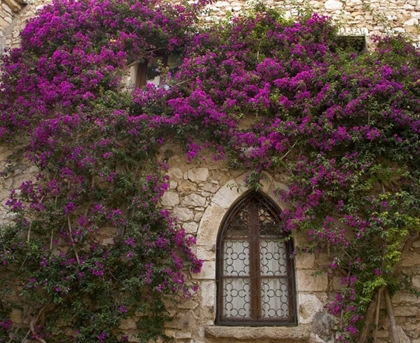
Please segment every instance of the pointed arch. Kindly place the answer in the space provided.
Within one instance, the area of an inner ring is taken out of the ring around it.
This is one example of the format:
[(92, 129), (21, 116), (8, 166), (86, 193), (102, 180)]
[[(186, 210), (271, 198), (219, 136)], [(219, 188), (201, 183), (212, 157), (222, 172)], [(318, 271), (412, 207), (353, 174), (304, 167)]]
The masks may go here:
[(230, 207), (220, 227), (217, 239), (216, 256), (216, 274), (217, 296), (216, 324), (223, 325), (248, 325), (252, 326), (283, 325), (297, 325), (296, 300), (296, 293), (294, 275), (293, 244), (292, 237), (281, 231), (280, 210), (277, 205), (261, 192), (248, 192)]

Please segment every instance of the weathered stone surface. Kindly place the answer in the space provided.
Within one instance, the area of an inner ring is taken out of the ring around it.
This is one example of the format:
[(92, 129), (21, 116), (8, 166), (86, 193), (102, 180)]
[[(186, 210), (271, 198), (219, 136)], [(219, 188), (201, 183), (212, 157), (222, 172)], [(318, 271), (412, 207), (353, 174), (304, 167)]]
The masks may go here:
[(19, 12), (22, 8), (22, 6), (19, 2), (12, 0), (4, 0), (9, 7), (15, 12)]
[(419, 263), (419, 255), (413, 252), (405, 255), (401, 262), (401, 266), (403, 267), (407, 266), (411, 266), (415, 265)]
[(245, 327), (209, 326), (205, 327), (205, 337), (238, 339), (239, 340), (244, 339), (255, 340), (272, 339), (278, 342), (292, 342), (297, 340), (302, 342), (306, 342), (310, 336), (311, 329), (309, 325), (300, 325), (296, 327)]
[(194, 325), (195, 320), (197, 319), (193, 311), (190, 310), (189, 312), (183, 313), (178, 314), (173, 320), (166, 323), (165, 322), (165, 327), (170, 328), (174, 328), (180, 330), (191, 331)]
[(201, 220), (197, 234), (197, 244), (199, 245), (216, 244), (217, 236), (218, 231), (223, 218), (227, 211), (226, 209), (216, 206), (209, 206), (205, 212)]
[(188, 169), (187, 175), (188, 179), (192, 181), (193, 182), (202, 182), (206, 181), (209, 175), (209, 170), (206, 168), (194, 168), (189, 170)]
[(10, 319), (13, 323), (18, 324), (22, 321), (22, 311), (21, 311), (17, 309), (13, 309), (10, 316)]
[(178, 207), (173, 210), (173, 212), (174, 216), (178, 218), (181, 221), (190, 221), (193, 219), (194, 215), (193, 211), (187, 208), (180, 208)]
[(203, 187), (202, 190), (210, 193), (215, 193), (220, 188), (219, 185), (210, 183), (206, 183)]
[(194, 183), (187, 180), (185, 181), (183, 181), (179, 182), (177, 189), (179, 192), (184, 193), (188, 193), (195, 192), (197, 189), (197, 185)]
[(210, 244), (212, 245), (201, 246), (203, 245), (198, 245), (196, 249), (197, 251), (197, 257), (202, 260), (213, 261), (216, 259), (216, 253), (215, 244)]
[(399, 343), (411, 343), (411, 341), (410, 339), (405, 332), (400, 326), (397, 326), (398, 337), (399, 339)]
[(199, 212), (194, 215), (194, 220), (195, 222), (199, 222), (202, 218), (204, 213), (203, 212)]
[(182, 200), (182, 205), (185, 206), (204, 206), (206, 202), (206, 198), (196, 194), (192, 194), (184, 198), (183, 202)]
[(197, 233), (198, 225), (196, 222), (187, 222), (182, 225), (183, 229), (187, 232), (186, 233), (194, 234)]
[(180, 203), (179, 194), (175, 192), (169, 191), (171, 192), (165, 192), (162, 197), (161, 200), (162, 205), (164, 206), (168, 206), (173, 207), (179, 204)]
[(333, 0), (329, 0), (325, 2), (325, 9), (330, 10), (339, 10), (343, 7), (343, 3), (339, 1)]
[(308, 292), (327, 291), (328, 281), (326, 273), (323, 273), (319, 275), (314, 275), (314, 271), (308, 270), (298, 270), (296, 274), (297, 276), (297, 287), (298, 291), (302, 292)]
[(316, 313), (323, 310), (323, 305), (316, 295), (310, 294), (299, 294), (299, 302), (298, 300), (299, 308), (299, 323), (306, 324), (312, 322), (314, 317)]
[(298, 253), (295, 257), (295, 267), (301, 269), (314, 269), (315, 254), (303, 253)]
[(396, 293), (392, 298), (392, 303), (396, 304), (407, 303), (407, 304), (412, 303), (418, 304), (419, 300), (419, 298), (412, 294), (408, 293)]
[(233, 188), (233, 184), (231, 185), (229, 184), (224, 186), (216, 193), (212, 199), (212, 203), (220, 207), (227, 209), (244, 193), (245, 189), (244, 187), (240, 188)]
[(197, 308), (199, 304), (198, 303), (197, 301), (191, 299), (189, 300), (180, 302), (178, 305), (179, 308), (186, 309), (193, 309)]
[(216, 305), (215, 298), (216, 290), (216, 286), (214, 281), (208, 281), (210, 282), (205, 281), (207, 282), (202, 282), (200, 287), (202, 300), (200, 304), (201, 307), (209, 307), (214, 306)]
[(170, 168), (168, 171), (170, 178), (181, 179), (182, 179), (183, 175), (183, 173), (181, 169), (179, 168)]
[(410, 306), (404, 306), (402, 307), (395, 307), (394, 310), (394, 314), (396, 317), (401, 316), (417, 316), (419, 313), (419, 309), (418, 307)]
[(123, 330), (129, 330), (136, 329), (136, 322), (132, 319), (122, 319), (120, 324), (120, 328)]
[(197, 274), (193, 274), (193, 278), (196, 279), (207, 279), (214, 280), (215, 278), (215, 262), (205, 261), (204, 260), (203, 265), (201, 271)]
[(328, 314), (324, 312), (317, 312), (314, 317), (313, 326), (313, 332), (317, 335), (322, 339), (326, 341), (329, 341), (332, 336), (333, 332), (332, 330), (334, 325), (334, 321), (332, 317)]
[(419, 22), (417, 18), (412, 18), (408, 20), (403, 23), (404, 26), (413, 26), (418, 25)]

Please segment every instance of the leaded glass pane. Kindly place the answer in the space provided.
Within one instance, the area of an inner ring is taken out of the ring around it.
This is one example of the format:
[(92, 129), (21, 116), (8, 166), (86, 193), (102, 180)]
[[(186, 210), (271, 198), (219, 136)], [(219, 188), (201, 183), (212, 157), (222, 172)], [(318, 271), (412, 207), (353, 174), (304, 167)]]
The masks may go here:
[(262, 287), (262, 317), (270, 319), (279, 318), (287, 318), (289, 315), (289, 308), (288, 289), (287, 278), (275, 278), (265, 279), (261, 279)]
[(260, 263), (261, 275), (266, 276), (283, 276), (287, 275), (287, 265), (285, 243), (279, 240), (266, 240), (260, 239)]
[(224, 296), (223, 301), (223, 316), (229, 318), (244, 318), (242, 319), (250, 318), (250, 280), (247, 278), (241, 278), (237, 279), (231, 278), (226, 278), (223, 282), (223, 292)]

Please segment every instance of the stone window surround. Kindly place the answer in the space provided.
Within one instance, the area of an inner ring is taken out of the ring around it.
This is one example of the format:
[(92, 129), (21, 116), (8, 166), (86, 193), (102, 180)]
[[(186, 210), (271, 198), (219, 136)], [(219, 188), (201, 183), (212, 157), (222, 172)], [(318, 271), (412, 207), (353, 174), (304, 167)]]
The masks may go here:
[[(225, 216), (233, 204), (234, 204), (246, 194), (248, 190), (245, 184), (246, 173), (236, 178), (229, 181), (214, 194), (210, 204), (206, 209), (200, 222), (197, 234), (197, 256), (211, 256), (210, 260), (204, 261), (201, 273), (194, 276), (194, 279), (200, 280), (206, 282), (206, 296), (203, 296), (203, 305), (213, 309), (213, 324), (204, 327), (204, 332), (206, 337), (219, 339), (233, 339), (242, 340), (257, 339), (261, 340), (266, 339), (275, 339), (279, 342), (306, 342), (309, 340), (311, 331), (310, 320), (301, 317), (300, 311), (298, 311), (298, 326), (266, 327), (242, 327), (220, 326), (214, 325), (216, 313), (216, 290), (215, 279), (216, 257), (216, 246), (219, 229)], [(265, 173), (261, 191), (268, 198), (272, 201), (282, 210), (288, 208), (287, 204), (280, 201), (274, 194), (274, 190), (287, 189), (286, 185), (276, 181), (267, 173)], [(297, 307), (299, 310), (299, 286), (298, 279), (296, 276)], [(298, 244), (294, 236), (295, 246)]]

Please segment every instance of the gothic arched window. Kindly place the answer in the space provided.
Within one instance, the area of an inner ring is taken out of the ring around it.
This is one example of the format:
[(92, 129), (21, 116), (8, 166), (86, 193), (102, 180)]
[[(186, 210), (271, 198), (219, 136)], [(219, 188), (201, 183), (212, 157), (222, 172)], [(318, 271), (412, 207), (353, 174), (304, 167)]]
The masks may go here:
[(294, 278), (293, 245), (290, 235), (282, 232), (280, 227), (279, 208), (260, 193), (254, 192), (241, 200), (231, 209), (226, 217), (219, 233), (217, 247), (217, 308), (216, 323), (220, 325), (250, 325), (254, 326), (271, 325), (297, 325), (295, 286)]

